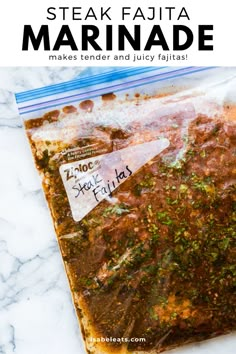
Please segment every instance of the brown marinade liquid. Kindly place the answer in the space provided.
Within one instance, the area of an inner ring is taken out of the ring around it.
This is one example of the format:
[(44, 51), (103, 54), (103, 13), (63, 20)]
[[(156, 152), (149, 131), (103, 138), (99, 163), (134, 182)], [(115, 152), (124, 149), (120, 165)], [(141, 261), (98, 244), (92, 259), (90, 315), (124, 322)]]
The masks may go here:
[[(176, 156), (183, 145), (180, 134), (175, 130), (165, 132), (171, 143), (169, 148), (140, 169), (115, 190), (112, 196), (119, 201), (114, 205), (105, 200), (100, 203), (80, 222), (75, 222), (72, 217), (66, 194), (58, 169), (61, 164), (67, 162), (65, 156), (55, 159), (56, 148), (49, 151), (50, 141), (41, 154), (37, 152), (37, 146), (31, 138), (31, 132), (44, 121), (32, 120), (27, 122), (27, 129), (37, 167), (43, 175), (43, 185), (53, 218), (55, 227), (78, 313), (81, 317), (81, 312), (76, 299), (79, 297), (83, 303), (83, 313), (87, 314), (91, 328), (101, 337), (114, 337), (145, 338), (145, 342), (131, 342), (127, 344), (127, 352), (153, 350), (157, 352), (186, 343), (210, 338), (236, 329), (236, 182), (236, 127), (235, 120), (199, 116), (190, 123), (184, 155), (174, 164)], [(98, 137), (79, 139), (68, 147), (82, 147), (95, 142), (106, 147), (108, 152), (114, 150), (115, 142), (121, 147), (132, 132), (114, 130), (113, 126), (99, 127), (95, 128), (106, 135), (112, 144), (108, 144)], [(106, 343), (107, 354), (120, 347), (121, 343)], [(143, 135), (153, 129), (158, 131), (158, 127), (149, 126), (143, 128)], [(91, 109), (91, 103), (85, 101), (82, 109)], [(74, 112), (73, 106), (69, 106), (64, 112)], [(54, 111), (50, 119), (56, 119), (58, 111)]]

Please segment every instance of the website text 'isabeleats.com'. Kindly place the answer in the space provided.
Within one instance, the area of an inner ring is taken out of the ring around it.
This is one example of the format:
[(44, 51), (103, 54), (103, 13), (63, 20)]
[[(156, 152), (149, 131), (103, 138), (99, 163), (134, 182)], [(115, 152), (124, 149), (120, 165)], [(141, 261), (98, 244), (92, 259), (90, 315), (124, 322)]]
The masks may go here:
[(134, 337), (130, 338), (126, 337), (90, 337), (89, 340), (89, 342), (94, 343), (131, 343), (145, 343), (146, 341), (146, 339), (141, 337), (139, 338)]

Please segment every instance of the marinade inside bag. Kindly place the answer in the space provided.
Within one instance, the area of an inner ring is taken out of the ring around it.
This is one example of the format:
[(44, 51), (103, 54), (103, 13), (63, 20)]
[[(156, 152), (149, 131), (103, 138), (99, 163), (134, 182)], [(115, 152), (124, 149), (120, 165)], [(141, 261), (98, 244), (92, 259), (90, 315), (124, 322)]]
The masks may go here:
[[(125, 105), (122, 111), (127, 120), (111, 119), (115, 115), (114, 104), (107, 101), (98, 114), (110, 117), (103, 124), (92, 117), (97, 115), (96, 106), (83, 111), (80, 107), (70, 106), (47, 113), (43, 117), (26, 121), (25, 125), (37, 167), (43, 179), (43, 186), (53, 219), (77, 312), (81, 322), (88, 353), (123, 353), (150, 352), (155, 353), (190, 342), (207, 339), (236, 329), (236, 267), (235, 263), (236, 251), (236, 109), (232, 106), (226, 106), (213, 116), (200, 112), (187, 103), (169, 112), (167, 107), (162, 114), (156, 115), (155, 109), (146, 110), (146, 106), (155, 104), (156, 97), (148, 99), (137, 98)], [(61, 165), (112, 152), (160, 138), (167, 138), (170, 143), (168, 147), (141, 167), (112, 192), (112, 202), (107, 198), (102, 200), (80, 221), (74, 221), (59, 169)], [(109, 338), (104, 342), (101, 338)]]

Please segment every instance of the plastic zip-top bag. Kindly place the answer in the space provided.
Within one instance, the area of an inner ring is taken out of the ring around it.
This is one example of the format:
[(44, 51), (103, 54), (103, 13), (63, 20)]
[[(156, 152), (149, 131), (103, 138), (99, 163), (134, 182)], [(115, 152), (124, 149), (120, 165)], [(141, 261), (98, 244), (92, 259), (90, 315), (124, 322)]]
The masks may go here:
[(213, 337), (233, 331), (236, 327), (236, 268), (235, 263), (236, 239), (236, 147), (235, 68), (171, 68), (147, 67), (143, 68), (123, 68), (43, 88), (17, 94), (16, 98), (30, 144), (37, 169), (42, 178), (43, 187), (50, 210), (69, 281), (76, 310), (81, 326), (88, 353), (157, 353), (183, 344)]

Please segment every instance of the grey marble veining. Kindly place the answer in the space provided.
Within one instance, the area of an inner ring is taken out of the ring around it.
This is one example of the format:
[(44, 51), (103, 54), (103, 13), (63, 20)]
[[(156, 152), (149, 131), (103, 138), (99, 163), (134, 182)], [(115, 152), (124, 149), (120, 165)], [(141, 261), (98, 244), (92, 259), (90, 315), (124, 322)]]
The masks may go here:
[(68, 285), (49, 213), (47, 209), (39, 178), (35, 170), (28, 144), (16, 106), (13, 92), (42, 86), (46, 84), (55, 83), (75, 77), (80, 73), (81, 68), (0, 68), (0, 161), (1, 165), (0, 202), (0, 354), (46, 354), (83, 353), (83, 346), (77, 321), (74, 311)]
[[(44, 68), (0, 68), (0, 164), (1, 168), (0, 179), (0, 322), (0, 354), (83, 354), (84, 350), (79, 328), (73, 307), (69, 288), (50, 217), (40, 183), (40, 179), (35, 170), (27, 140), (17, 110), (13, 94), (14, 91), (20, 91), (74, 78), (81, 72), (81, 68)], [(225, 354), (236, 354), (236, 338), (233, 334), (219, 338), (178, 349), (175, 353), (184, 354), (204, 354), (208, 353)]]

